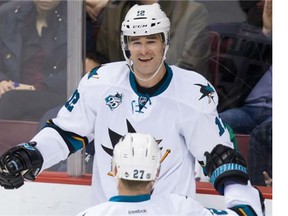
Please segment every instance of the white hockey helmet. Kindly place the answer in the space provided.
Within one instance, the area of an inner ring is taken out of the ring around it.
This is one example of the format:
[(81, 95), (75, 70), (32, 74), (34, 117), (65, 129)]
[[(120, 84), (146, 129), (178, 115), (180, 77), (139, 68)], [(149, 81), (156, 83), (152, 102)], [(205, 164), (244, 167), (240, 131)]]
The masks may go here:
[(140, 5), (136, 4), (130, 9), (126, 15), (124, 20), (122, 23), (121, 31), (122, 31), (121, 35), (121, 39), (122, 49), (125, 59), (128, 60), (130, 56), (128, 48), (128, 42), (126, 36), (142, 36), (155, 34), (159, 33), (163, 33), (164, 37), (165, 45), (166, 45), (164, 54), (163, 59), (165, 59), (166, 53), (169, 47), (169, 42), (170, 22), (169, 18), (167, 18), (166, 14), (162, 11), (158, 3), (154, 3), (147, 5)]
[[(157, 178), (158, 169), (160, 168), (161, 152), (156, 141), (152, 136), (148, 134), (134, 133), (129, 133), (121, 138), (119, 142), (115, 146), (113, 154), (113, 167), (112, 169), (116, 177), (123, 179), (139, 181), (151, 181)], [(116, 176), (115, 173), (115, 169), (117, 169)]]

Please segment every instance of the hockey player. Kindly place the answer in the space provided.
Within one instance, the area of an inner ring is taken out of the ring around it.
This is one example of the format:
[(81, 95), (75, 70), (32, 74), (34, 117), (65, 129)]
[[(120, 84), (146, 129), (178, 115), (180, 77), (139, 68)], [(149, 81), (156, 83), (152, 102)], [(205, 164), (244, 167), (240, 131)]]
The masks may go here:
[[(82, 211), (78, 216), (115, 215), (129, 215), (133, 214), (142, 215), (186, 215), (195, 216), (228, 215), (232, 216), (241, 215), (262, 215), (262, 208), (258, 190), (250, 185), (238, 185), (236, 184), (232, 187), (226, 186), (224, 194), (226, 201), (227, 209), (223, 210), (215, 209), (208, 209), (204, 207), (197, 201), (188, 197), (164, 192), (160, 195), (151, 196), (154, 184), (157, 188), (157, 177), (160, 171), (161, 155), (161, 151), (158, 146), (157, 142), (151, 135), (138, 133), (129, 133), (123, 137), (115, 147), (113, 157), (112, 172), (116, 179), (116, 183), (119, 195), (111, 197), (109, 201)], [(240, 161), (245, 160), (240, 156), (235, 154), (234, 156), (239, 158)], [(230, 147), (220, 147), (230, 152)], [(217, 156), (212, 153), (211, 157)]]
[[(128, 132), (148, 133), (157, 139), (163, 152), (170, 153), (163, 162), (157, 185), (153, 191), (153, 195), (159, 194), (165, 191), (195, 197), (195, 158), (203, 165), (207, 174), (211, 175), (205, 163), (205, 152), (219, 151), (218, 144), (234, 148), (230, 140), (229, 133), (218, 116), (217, 109), (218, 97), (212, 85), (200, 74), (165, 64), (165, 56), (169, 46), (169, 39), (170, 21), (157, 3), (150, 5), (135, 5), (128, 12), (122, 25), (122, 33), (121, 40), (127, 61), (110, 63), (94, 69), (83, 77), (74, 93), (59, 112), (57, 118), (48, 121), (45, 127), (28, 143), (21, 144), (12, 148), (2, 155), (0, 159), (0, 184), (6, 188), (17, 188), (24, 184), (24, 180), (34, 180), (40, 172), (66, 158), (71, 154), (81, 149), (94, 139), (95, 151), (92, 180), (93, 202), (97, 203), (106, 202), (111, 196), (118, 195), (114, 178), (106, 174), (111, 170), (111, 160), (114, 147), (121, 137)], [(220, 152), (223, 157), (223, 161), (216, 161), (221, 169), (213, 174), (212, 182), (217, 191), (223, 195), (224, 184), (228, 178), (230, 183), (236, 182), (246, 185), (248, 181), (247, 169), (236, 159), (231, 167), (224, 164), (226, 152)]]

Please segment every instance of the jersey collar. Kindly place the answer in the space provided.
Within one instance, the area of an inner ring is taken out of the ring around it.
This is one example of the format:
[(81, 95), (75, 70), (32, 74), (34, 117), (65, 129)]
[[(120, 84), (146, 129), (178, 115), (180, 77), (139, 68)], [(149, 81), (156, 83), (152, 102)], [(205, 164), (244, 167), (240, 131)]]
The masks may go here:
[[(165, 65), (167, 76), (166, 78), (159, 88), (158, 88), (153, 92), (149, 94), (149, 97), (157, 96), (158, 95), (165, 91), (168, 87), (171, 81), (173, 74), (172, 70), (169, 65), (165, 63)], [(135, 77), (134, 73), (130, 71), (129, 77), (130, 83), (131, 86), (134, 92), (138, 95), (144, 95), (137, 90), (137, 86)]]
[(114, 196), (109, 199), (110, 202), (140, 202), (150, 200), (150, 194), (145, 194), (143, 195), (126, 196), (122, 196), (120, 195), (118, 196)]

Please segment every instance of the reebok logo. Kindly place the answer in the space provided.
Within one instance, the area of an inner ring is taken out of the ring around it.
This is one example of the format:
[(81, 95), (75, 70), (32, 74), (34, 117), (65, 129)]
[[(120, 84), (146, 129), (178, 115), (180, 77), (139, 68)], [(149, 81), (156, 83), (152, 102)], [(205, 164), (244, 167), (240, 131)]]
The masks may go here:
[(136, 210), (128, 210), (128, 213), (129, 215), (132, 214), (147, 213), (147, 210), (145, 209), (138, 209)]

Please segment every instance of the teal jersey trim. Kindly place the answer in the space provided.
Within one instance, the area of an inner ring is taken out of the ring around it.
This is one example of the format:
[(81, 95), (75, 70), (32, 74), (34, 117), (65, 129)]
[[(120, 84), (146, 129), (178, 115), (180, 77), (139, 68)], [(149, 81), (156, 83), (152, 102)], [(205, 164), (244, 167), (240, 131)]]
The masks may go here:
[(63, 139), (65, 142), (70, 152), (69, 155), (87, 146), (88, 142), (88, 141), (87, 137), (83, 137), (74, 133), (66, 131), (63, 130), (56, 125), (54, 123), (52, 120), (48, 120), (50, 121), (47, 121), (45, 127), (49, 127), (55, 129)]
[[(167, 74), (167, 77), (163, 83), (156, 91), (151, 94), (149, 94), (149, 98), (150, 97), (156, 96), (164, 92), (168, 87), (172, 79), (173, 75), (172, 69), (171, 68), (168, 64), (164, 63), (165, 65), (166, 70)], [(130, 84), (134, 92), (139, 96), (147, 96), (142, 94), (137, 90), (136, 79), (134, 73), (131, 70), (129, 76)]]
[(237, 213), (240, 216), (257, 216), (257, 215), (253, 208), (249, 205), (239, 205), (235, 206), (231, 208), (230, 209)]
[(143, 195), (128, 196), (124, 196), (118, 195), (120, 196), (114, 196), (109, 199), (109, 201), (114, 202), (140, 202), (150, 200), (151, 198), (150, 194), (145, 194)]

